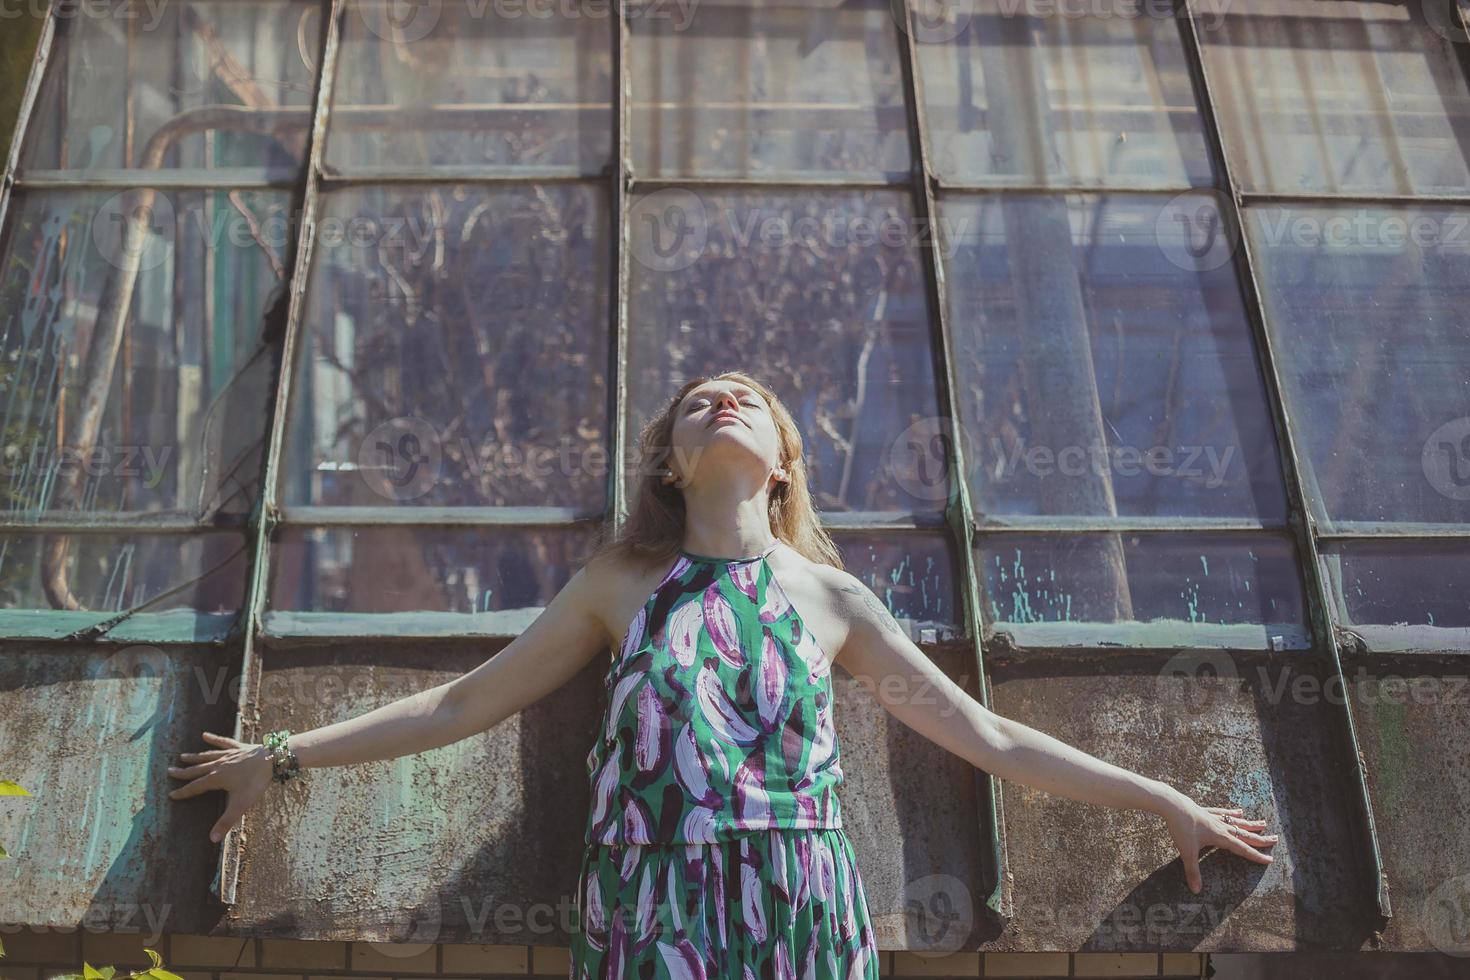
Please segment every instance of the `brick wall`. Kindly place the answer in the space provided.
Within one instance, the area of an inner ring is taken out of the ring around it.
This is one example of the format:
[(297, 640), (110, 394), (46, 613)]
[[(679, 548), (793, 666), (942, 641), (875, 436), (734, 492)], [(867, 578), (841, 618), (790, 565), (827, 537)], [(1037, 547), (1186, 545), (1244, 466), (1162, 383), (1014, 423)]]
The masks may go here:
[[(434, 944), (390, 944), (206, 937), (171, 935), (156, 938), (142, 933), (71, 932), (22, 930), (0, 934), (9, 955), (0, 961), (0, 980), (47, 980), (59, 973), (80, 972), (83, 959), (95, 966), (115, 965), (120, 976), (149, 964), (144, 946), (157, 949), (166, 967), (188, 980), (417, 980), (434, 977), (567, 977), (569, 960), (565, 947)], [(885, 977), (1114, 977), (1201, 977), (1206, 954), (1181, 953), (959, 953), (941, 957), (901, 952), (883, 952), (880, 970)]]

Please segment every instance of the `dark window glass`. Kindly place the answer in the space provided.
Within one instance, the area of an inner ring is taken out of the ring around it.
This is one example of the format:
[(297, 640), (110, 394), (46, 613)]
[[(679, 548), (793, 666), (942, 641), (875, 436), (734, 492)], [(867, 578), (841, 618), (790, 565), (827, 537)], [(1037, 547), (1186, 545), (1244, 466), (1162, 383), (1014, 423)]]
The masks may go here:
[[(1056, 536), (984, 535), (977, 551), (978, 571), (983, 578), (988, 620), (1002, 630), (1013, 624), (1052, 623), (1101, 624), (1138, 623), (1172, 628), (1178, 646), (1202, 645), (1204, 635), (1237, 636), (1239, 646), (1271, 646), (1265, 641), (1278, 636), (1284, 649), (1306, 646), (1306, 607), (1292, 544), (1286, 537), (1233, 534), (1183, 533), (1102, 534)], [(1241, 628), (1228, 633), (1210, 629), (1220, 626)]]
[(68, 534), (14, 533), (0, 536), (0, 607), (7, 611), (7, 623), (14, 622), (14, 611), (55, 611), (79, 614), (114, 613), (148, 603), (144, 611), (151, 614), (172, 610), (235, 614), (243, 607), (248, 563), (247, 536), (234, 532), (186, 534), (90, 533)]
[(269, 603), (273, 611), (367, 613), (442, 612), (466, 614), (524, 612), (516, 631), (530, 624), (582, 564), (591, 539), (587, 528), (427, 527), (378, 525), (360, 527), (282, 528), (274, 545)]
[(1354, 541), (1325, 543), (1320, 555), (1334, 603), (1337, 621), (1348, 627), (1379, 626), (1400, 634), (1409, 648), (1470, 647), (1470, 549), (1464, 541)]
[(965, 635), (965, 613), (956, 576), (957, 558), (947, 535), (928, 532), (900, 533), (885, 531), (834, 530), (829, 532), (837, 545), (846, 570), (867, 585), (907, 629), (916, 643), (934, 643)]
[(607, 476), (608, 259), (611, 245), (605, 192), (599, 185), (557, 184), (542, 186), (424, 185), (349, 188), (326, 194), (314, 250), (282, 472), (281, 500), (288, 504), (404, 506), (559, 506), (601, 512)]
[(280, 179), (295, 177), (305, 156), (321, 27), (320, 5), (292, 0), (250, 0), (246, 2), (181, 1), (173, 3), (94, 3), (66, 5), (70, 15), (59, 14), (57, 39), (22, 157), (24, 169), (58, 169), (87, 172), (133, 168), (181, 168), (241, 172)]
[(775, 3), (635, 4), (630, 13), (629, 79), (631, 84), (633, 165), (641, 176), (733, 175), (748, 176), (906, 177), (911, 163), (897, 27), (889, 2), (862, 0), (815, 9), (809, 3)]
[(1349, 206), (1261, 205), (1246, 210), (1269, 326), (1273, 332), (1289, 415), (1303, 463), (1309, 504), (1324, 529), (1350, 530), (1349, 523), (1401, 521), (1470, 525), (1470, 209), (1439, 206)]
[(326, 167), (341, 172), (451, 170), (494, 172), (598, 174), (611, 160), (612, 18), (608, 4), (401, 3), (397, 0), (352, 0), (343, 20), (341, 53), (327, 138)]
[(1094, 185), (1112, 187), (1210, 185), (1214, 180), (1180, 33), (1170, 10), (1124, 2), (1114, 16), (1024, 16), (1008, 13), (1017, 7), (986, 2), (950, 4), (948, 19), (932, 19), (920, 13), (915, 34), (934, 170), (942, 180), (973, 183)]
[[(690, 190), (674, 187), (634, 198), (629, 219), (630, 282), (628, 378), (629, 432), (635, 434), (686, 379), (737, 367), (766, 382), (787, 404), (804, 439), (812, 493), (819, 509), (914, 512), (942, 510), (946, 500), (944, 480), (932, 480), (932, 467), (944, 465), (930, 448), (937, 408), (929, 309), (918, 251), (923, 239), (905, 191), (862, 191)], [(923, 434), (916, 448), (909, 433)]]
[(969, 476), (978, 515), (1246, 517), (1272, 524), (1284, 522), (1285, 499), (1274, 435), (1252, 337), (1212, 195), (1202, 192), (1172, 199), (1160, 195), (1052, 196), (944, 194), (940, 208), (947, 291)]
[(292, 233), (284, 193), (241, 191), (24, 191), (13, 198), (0, 245), (0, 397), (5, 435), (4, 508), (10, 511), (73, 510), (100, 513), (172, 511), (198, 516), (213, 512), (248, 513), (259, 495), (275, 366), (263, 325), (271, 295), (281, 287)]
[(1236, 181), (1246, 190), (1418, 194), (1465, 193), (1470, 187), (1470, 95), (1460, 48), (1467, 41), (1463, 28), (1449, 19), (1455, 16), (1452, 1), (1423, 3), (1296, 0), (1235, 0), (1213, 6), (1201, 31), (1206, 68)]

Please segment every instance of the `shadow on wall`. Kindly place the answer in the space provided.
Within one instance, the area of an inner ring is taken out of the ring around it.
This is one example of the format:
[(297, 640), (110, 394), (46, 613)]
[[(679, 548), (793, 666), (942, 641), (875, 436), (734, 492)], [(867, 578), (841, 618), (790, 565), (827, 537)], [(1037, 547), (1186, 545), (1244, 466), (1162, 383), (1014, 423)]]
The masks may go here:
[(44, 12), (49, 9), (49, 0), (45, 2), (30, 2), (16, 5), (5, 13), (5, 19), (0, 34), (0, 165), (7, 158), (20, 105), (44, 18)]

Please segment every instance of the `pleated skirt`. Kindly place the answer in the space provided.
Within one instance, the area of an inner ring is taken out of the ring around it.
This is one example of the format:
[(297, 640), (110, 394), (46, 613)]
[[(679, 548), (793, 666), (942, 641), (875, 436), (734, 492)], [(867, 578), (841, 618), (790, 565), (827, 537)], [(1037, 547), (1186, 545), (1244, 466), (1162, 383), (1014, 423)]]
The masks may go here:
[(841, 827), (806, 830), (769, 829), (746, 832), (726, 842), (586, 845), (577, 887), (576, 918), (572, 931), (570, 980), (878, 980), (880, 956), (853, 847)]

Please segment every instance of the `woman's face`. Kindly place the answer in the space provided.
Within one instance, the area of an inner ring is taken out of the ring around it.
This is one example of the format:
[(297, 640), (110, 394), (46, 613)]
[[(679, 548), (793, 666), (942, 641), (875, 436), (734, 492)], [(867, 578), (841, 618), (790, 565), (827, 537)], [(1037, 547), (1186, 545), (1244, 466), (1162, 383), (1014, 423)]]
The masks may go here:
[(727, 379), (703, 383), (687, 393), (677, 408), (672, 433), (671, 469), (686, 483), (708, 479), (729, 479), (733, 472), (748, 471), (758, 479), (776, 469), (779, 461), (779, 435), (768, 405), (761, 394), (740, 382)]

